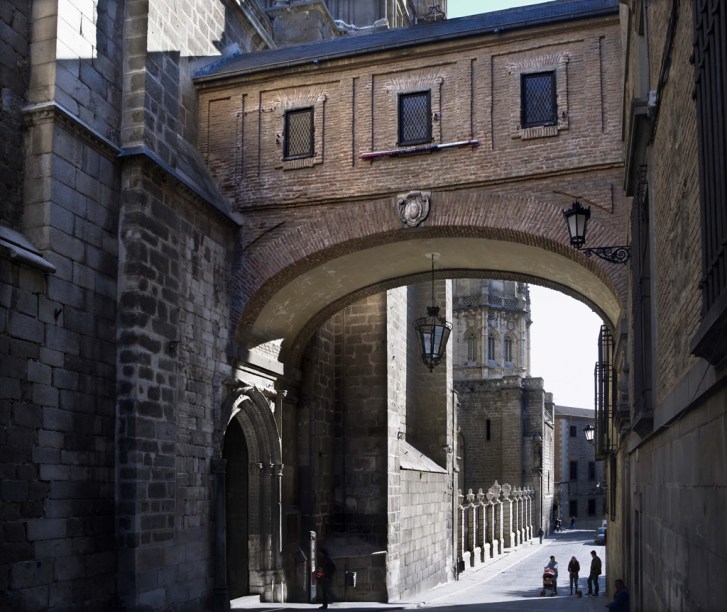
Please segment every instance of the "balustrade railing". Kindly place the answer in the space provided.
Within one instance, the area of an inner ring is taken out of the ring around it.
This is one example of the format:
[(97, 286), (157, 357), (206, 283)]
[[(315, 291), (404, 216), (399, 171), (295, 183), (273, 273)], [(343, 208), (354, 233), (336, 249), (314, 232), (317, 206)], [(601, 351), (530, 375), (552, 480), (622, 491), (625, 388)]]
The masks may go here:
[(484, 492), (480, 488), (476, 494), (470, 488), (466, 494), (458, 491), (459, 504), (457, 522), (457, 565), (460, 573), (496, 559), (506, 552), (524, 544), (532, 539), (534, 531), (532, 521), (533, 502), (535, 491), (528, 487), (514, 488), (506, 483), (501, 485), (497, 481)]

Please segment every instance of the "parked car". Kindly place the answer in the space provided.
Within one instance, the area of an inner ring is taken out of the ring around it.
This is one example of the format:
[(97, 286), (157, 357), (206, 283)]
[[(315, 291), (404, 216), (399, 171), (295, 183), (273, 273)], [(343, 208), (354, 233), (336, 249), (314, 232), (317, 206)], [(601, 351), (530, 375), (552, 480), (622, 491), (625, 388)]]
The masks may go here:
[(601, 527), (596, 530), (594, 541), (595, 544), (600, 544), (605, 545), (607, 540), (607, 530), (605, 527)]

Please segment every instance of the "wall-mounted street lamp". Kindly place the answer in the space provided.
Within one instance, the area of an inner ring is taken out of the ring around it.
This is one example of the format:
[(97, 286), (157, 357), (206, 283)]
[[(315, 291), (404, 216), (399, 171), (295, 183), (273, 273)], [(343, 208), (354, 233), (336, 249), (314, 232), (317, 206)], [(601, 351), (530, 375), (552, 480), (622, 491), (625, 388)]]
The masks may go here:
[(615, 246), (584, 248), (586, 240), (587, 224), (590, 217), (590, 207), (584, 208), (578, 201), (574, 201), (570, 208), (562, 211), (567, 225), (570, 238), (570, 245), (582, 252), (589, 257), (594, 255), (612, 263), (626, 263), (630, 258), (631, 254), (631, 250), (630, 246)]
[(586, 439), (589, 443), (593, 443), (594, 439), (595, 432), (595, 428), (591, 425), (589, 424), (584, 427), (583, 431)]
[(447, 342), (452, 329), (452, 324), (443, 317), (439, 316), (439, 307), (434, 304), (434, 262), (436, 253), (432, 253), (432, 275), (431, 280), (432, 306), (427, 307), (427, 316), (415, 320), (413, 324), (419, 339), (422, 360), (431, 372), (442, 360), (444, 356)]

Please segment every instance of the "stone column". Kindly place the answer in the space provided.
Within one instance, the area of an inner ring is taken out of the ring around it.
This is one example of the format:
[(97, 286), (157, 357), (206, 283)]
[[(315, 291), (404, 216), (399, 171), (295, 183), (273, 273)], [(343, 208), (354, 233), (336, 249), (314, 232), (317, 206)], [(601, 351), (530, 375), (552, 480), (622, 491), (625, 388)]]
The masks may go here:
[(226, 498), (225, 480), (227, 460), (217, 458), (212, 460), (211, 467), (213, 486), (213, 508), (215, 529), (214, 540), (214, 576), (212, 608), (213, 612), (226, 612), (230, 610), (230, 597), (227, 583), (226, 550), (226, 514), (225, 510)]

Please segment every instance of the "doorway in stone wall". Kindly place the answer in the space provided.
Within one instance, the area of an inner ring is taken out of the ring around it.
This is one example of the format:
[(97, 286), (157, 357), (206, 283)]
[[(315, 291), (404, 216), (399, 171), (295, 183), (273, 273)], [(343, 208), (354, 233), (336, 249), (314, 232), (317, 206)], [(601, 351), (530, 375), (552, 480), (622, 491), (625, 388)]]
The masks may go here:
[(231, 419), (226, 432), (222, 456), (227, 461), (226, 472), (226, 526), (227, 580), (230, 596), (232, 599), (249, 594), (248, 539), (248, 449), (242, 429), (237, 419)]

